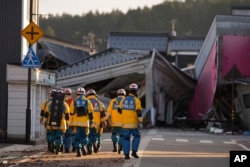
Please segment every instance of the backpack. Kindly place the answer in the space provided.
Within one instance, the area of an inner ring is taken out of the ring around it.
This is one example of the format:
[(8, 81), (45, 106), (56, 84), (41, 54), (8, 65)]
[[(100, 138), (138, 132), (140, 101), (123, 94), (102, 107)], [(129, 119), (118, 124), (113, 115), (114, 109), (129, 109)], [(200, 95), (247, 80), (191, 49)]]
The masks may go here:
[(60, 127), (61, 125), (62, 115), (64, 111), (64, 95), (65, 97), (64, 93), (59, 91), (60, 92), (57, 92), (53, 93), (51, 106), (50, 107), (50, 116), (49, 125), (51, 126), (55, 126)]
[(86, 116), (88, 113), (87, 106), (88, 102), (87, 104), (87, 99), (82, 99), (82, 95), (80, 95), (79, 98), (78, 98), (74, 101), (75, 109), (77, 116)]

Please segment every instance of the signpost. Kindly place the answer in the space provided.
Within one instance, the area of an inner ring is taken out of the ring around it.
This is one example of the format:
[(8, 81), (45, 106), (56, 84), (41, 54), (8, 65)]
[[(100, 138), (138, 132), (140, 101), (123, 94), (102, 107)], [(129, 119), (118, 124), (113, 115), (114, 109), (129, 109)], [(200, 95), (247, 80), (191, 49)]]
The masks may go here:
[(23, 60), (22, 63), (22, 67), (29, 68), (39, 68), (40, 66), (40, 62), (38, 58), (35, 54), (32, 48), (30, 48), (27, 54)]
[(26, 28), (22, 30), (21, 34), (27, 39), (30, 45), (33, 45), (37, 40), (43, 36), (43, 33), (41, 29), (32, 21), (31, 22)]
[(27, 94), (27, 99), (26, 118), (26, 129), (25, 140), (28, 145), (30, 143), (31, 123), (31, 113), (30, 104), (31, 80), (31, 68), (36, 68), (40, 67), (40, 62), (31, 47), (39, 38), (43, 36), (43, 32), (40, 29), (32, 20), (33, 12), (32, 7), (33, 9), (33, 0), (30, 0), (30, 23), (26, 28), (21, 31), (21, 34), (28, 40), (29, 44), (29, 50), (26, 56), (22, 62), (22, 66), (26, 68), (28, 68), (28, 75)]

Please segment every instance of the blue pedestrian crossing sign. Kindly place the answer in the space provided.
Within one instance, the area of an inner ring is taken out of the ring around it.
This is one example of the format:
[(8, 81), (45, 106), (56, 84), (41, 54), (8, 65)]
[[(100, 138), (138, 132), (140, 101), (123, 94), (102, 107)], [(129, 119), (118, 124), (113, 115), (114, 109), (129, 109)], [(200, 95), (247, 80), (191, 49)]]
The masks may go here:
[(22, 67), (27, 68), (39, 68), (40, 66), (40, 62), (38, 58), (34, 52), (32, 48), (31, 47), (28, 51), (27, 55), (25, 57), (22, 62)]

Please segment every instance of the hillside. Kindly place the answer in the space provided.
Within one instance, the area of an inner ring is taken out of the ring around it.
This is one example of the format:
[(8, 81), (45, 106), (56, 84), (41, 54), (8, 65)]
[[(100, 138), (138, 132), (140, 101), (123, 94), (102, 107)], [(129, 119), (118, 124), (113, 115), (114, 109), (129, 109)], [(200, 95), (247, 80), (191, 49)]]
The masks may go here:
[(109, 31), (140, 31), (167, 32), (171, 33), (172, 29), (174, 28), (178, 36), (202, 35), (206, 35), (209, 28), (215, 15), (231, 15), (231, 6), (250, 6), (250, 0), (186, 0), (186, 2), (170, 2), (166, 1), (159, 5), (154, 6), (151, 8), (139, 8), (135, 10), (130, 10), (125, 14), (118, 10), (115, 10), (110, 13), (98, 13), (100, 12), (93, 13), (91, 12), (81, 16), (77, 15), (73, 16), (66, 13), (62, 15), (43, 17), (39, 17), (39, 25), (46, 35), (58, 38), (63, 40), (82, 45), (89, 45), (89, 35), (94, 32), (95, 38), (95, 42), (98, 49), (100, 51), (106, 48), (106, 37)]

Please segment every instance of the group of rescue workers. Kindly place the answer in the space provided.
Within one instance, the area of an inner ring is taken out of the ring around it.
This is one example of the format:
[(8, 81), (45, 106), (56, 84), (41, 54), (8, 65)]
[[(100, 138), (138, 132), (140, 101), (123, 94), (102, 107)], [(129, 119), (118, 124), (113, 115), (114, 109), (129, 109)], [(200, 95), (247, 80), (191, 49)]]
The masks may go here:
[(101, 136), (108, 121), (112, 129), (111, 139), (113, 143), (113, 152), (118, 152), (119, 155), (123, 151), (126, 159), (130, 159), (130, 142), (131, 136), (133, 136), (132, 143), (132, 151), (131, 155), (135, 158), (140, 158), (137, 154), (141, 138), (139, 130), (139, 123), (142, 123), (142, 109), (141, 102), (137, 95), (138, 85), (134, 83), (129, 85), (129, 92), (127, 96), (125, 89), (117, 89), (117, 97), (111, 99), (106, 110), (104, 103), (98, 99), (95, 89), (90, 89), (87, 91), (82, 87), (77, 88), (75, 98), (72, 97), (72, 91), (70, 88), (60, 89), (50, 89), (50, 97), (41, 104), (40, 122), (46, 129), (46, 138), (48, 145), (48, 151), (57, 154), (64, 152), (67, 153), (71, 152), (76, 152), (78, 158), (79, 157), (89, 155), (100, 152), (101, 146)]

